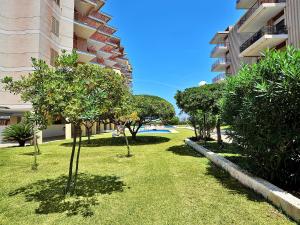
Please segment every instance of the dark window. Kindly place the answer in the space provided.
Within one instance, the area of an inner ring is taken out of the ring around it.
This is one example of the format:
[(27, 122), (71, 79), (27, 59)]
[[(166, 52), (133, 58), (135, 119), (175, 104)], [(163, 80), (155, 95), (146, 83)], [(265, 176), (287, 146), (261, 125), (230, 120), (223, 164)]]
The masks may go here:
[(52, 17), (52, 21), (51, 32), (55, 34), (58, 38), (59, 35), (59, 21), (54, 17)]

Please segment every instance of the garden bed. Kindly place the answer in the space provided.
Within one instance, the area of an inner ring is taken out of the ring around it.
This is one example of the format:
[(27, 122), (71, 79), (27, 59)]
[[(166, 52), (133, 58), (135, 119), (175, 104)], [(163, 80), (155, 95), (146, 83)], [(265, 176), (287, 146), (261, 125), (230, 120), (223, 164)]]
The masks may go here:
[[(224, 143), (224, 148), (221, 149), (216, 141), (208, 141), (205, 145), (204, 141), (198, 141), (198, 143), (206, 148), (211, 151), (217, 153), (235, 164), (236, 164), (243, 169), (257, 176), (256, 172), (256, 168), (253, 159), (250, 158), (243, 154), (243, 149), (239, 146), (233, 143)], [(300, 198), (300, 187), (284, 187), (279, 184), (275, 183), (273, 184), (285, 190), (299, 198)]]

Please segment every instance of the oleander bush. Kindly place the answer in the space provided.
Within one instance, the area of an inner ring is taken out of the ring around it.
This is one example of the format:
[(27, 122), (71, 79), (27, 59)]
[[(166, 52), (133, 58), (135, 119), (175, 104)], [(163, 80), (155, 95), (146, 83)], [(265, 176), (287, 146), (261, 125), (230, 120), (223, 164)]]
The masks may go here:
[(234, 142), (243, 147), (245, 155), (251, 157), (255, 163), (257, 174), (277, 184), (287, 187), (299, 187), (300, 183), (300, 50), (289, 47), (284, 51), (267, 51), (264, 58), (256, 64), (249, 66), (244, 66), (237, 75), (230, 78), (227, 83), (222, 101), (222, 116), (226, 124), (230, 125), (230, 135)]

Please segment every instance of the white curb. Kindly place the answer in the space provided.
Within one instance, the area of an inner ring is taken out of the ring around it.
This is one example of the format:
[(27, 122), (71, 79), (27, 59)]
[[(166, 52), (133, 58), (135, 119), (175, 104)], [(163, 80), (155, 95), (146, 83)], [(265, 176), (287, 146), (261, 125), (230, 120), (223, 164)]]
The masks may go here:
[(235, 178), (244, 185), (252, 189), (256, 192), (264, 196), (268, 200), (281, 209), (288, 215), (292, 218), (299, 222), (300, 222), (300, 199), (294, 196), (261, 178), (255, 177), (245, 171), (243, 171), (240, 167), (221, 156), (215, 153), (210, 151), (194, 142), (189, 139), (185, 139), (185, 143), (194, 149), (198, 152), (202, 154), (214, 163), (228, 172), (231, 176)]

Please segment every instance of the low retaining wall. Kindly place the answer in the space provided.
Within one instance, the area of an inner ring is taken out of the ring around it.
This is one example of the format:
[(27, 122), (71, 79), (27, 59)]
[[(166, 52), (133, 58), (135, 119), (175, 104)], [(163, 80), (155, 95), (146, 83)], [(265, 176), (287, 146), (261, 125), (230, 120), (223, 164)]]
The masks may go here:
[(48, 129), (43, 130), (42, 133), (43, 138), (49, 138), (53, 137), (64, 136), (65, 134), (65, 124), (54, 124), (56, 125), (52, 125), (48, 127), (46, 128)]
[(202, 154), (218, 166), (222, 168), (228, 172), (231, 176), (235, 178), (244, 185), (252, 189), (256, 192), (262, 195), (276, 206), (283, 210), (285, 213), (298, 222), (300, 222), (300, 199), (297, 198), (274, 185), (260, 178), (255, 177), (240, 168), (240, 167), (221, 156), (215, 153), (210, 151), (194, 142), (186, 138), (185, 143), (194, 149), (198, 152)]

